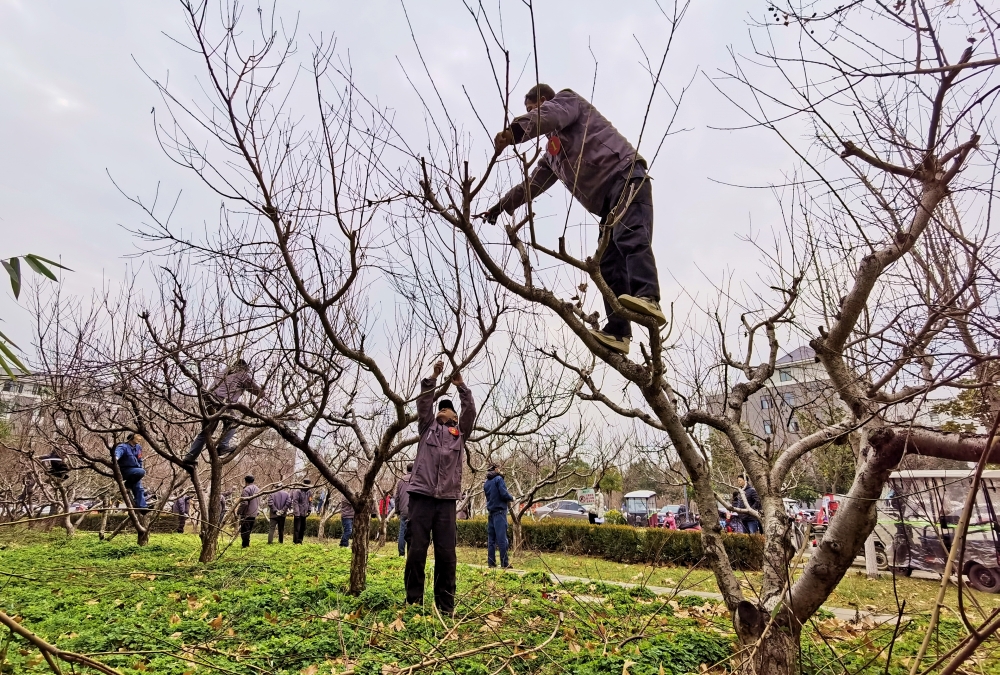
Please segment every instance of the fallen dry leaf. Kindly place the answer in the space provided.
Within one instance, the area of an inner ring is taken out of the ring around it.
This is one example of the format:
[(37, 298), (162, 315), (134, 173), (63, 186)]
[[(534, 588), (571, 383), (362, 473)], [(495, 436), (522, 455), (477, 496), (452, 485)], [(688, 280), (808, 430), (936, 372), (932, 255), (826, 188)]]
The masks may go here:
[(176, 614), (175, 614), (170, 617), (169, 622), (170, 625), (176, 625), (180, 623), (181, 621), (180, 617)]
[(631, 675), (628, 670), (631, 666), (636, 665), (636, 662), (629, 660), (625, 660), (622, 669), (622, 675)]
[(214, 630), (219, 630), (223, 622), (223, 615), (220, 613), (218, 616), (209, 622), (210, 627)]
[(315, 675), (318, 671), (318, 667), (314, 664), (304, 668), (300, 671), (301, 675)]

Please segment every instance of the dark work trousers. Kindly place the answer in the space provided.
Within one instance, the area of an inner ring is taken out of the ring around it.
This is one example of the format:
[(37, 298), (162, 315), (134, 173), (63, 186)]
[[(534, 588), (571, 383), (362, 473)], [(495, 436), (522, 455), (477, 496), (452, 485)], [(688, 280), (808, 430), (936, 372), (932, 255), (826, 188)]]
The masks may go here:
[(303, 543), (306, 523), (306, 516), (297, 516), (293, 516), (293, 544), (299, 544)]
[(286, 517), (284, 514), (280, 516), (272, 516), (269, 520), (269, 527), (268, 544), (273, 543), (274, 536), (276, 529), (278, 534), (278, 540), (279, 544), (283, 543), (283, 536)]
[[(651, 246), (653, 227), (653, 209), (651, 183), (649, 177), (637, 177), (626, 183), (622, 180), (614, 183), (608, 203), (609, 213), (603, 217), (601, 223), (602, 237), (608, 225), (614, 223), (610, 241), (601, 258), (600, 267), (602, 275), (617, 297), (625, 294), (659, 301), (660, 295), (656, 265)], [(608, 320), (603, 332), (620, 337), (631, 337), (631, 323), (612, 312), (610, 305), (605, 299), (605, 307)], [(628, 197), (632, 189), (636, 190), (629, 204)], [(627, 208), (619, 219), (617, 215), (621, 208)]]
[(506, 510), (498, 510), (489, 512), (488, 521), (488, 567), (496, 567), (496, 550), (499, 549), (501, 565), (504, 568), (509, 567), (508, 552), (507, 521), (507, 514)]
[(144, 489), (141, 482), (146, 473), (144, 469), (137, 467), (121, 469), (124, 484), (126, 488), (131, 494), (133, 506), (137, 509), (143, 509), (147, 508), (145, 497)]
[(418, 604), (423, 602), (425, 582), (425, 570), (428, 547), (433, 536), (435, 561), (434, 565), (434, 592), (435, 604), (441, 613), (450, 616), (454, 613), (455, 599), (457, 555), (456, 500), (442, 500), (410, 492), (407, 529), (406, 535), (409, 546), (409, 553), (406, 560), (404, 575), (407, 603)]
[(176, 514), (177, 523), (177, 527), (176, 532), (184, 534), (185, 523), (186, 523), (187, 516), (183, 514)]
[[(190, 463), (195, 461), (204, 448), (207, 438), (215, 432), (218, 424), (218, 419), (213, 421), (203, 424), (201, 432), (196, 436), (184, 458), (184, 462)], [(230, 446), (237, 430), (237, 422), (225, 416), (222, 420), (222, 433), (216, 446), (219, 456), (225, 456), (231, 452)], [(208, 410), (210, 414), (216, 414), (219, 409), (210, 407)]]
[(250, 546), (250, 536), (255, 523), (256, 517), (242, 517), (240, 521), (240, 530), (243, 549)]
[(342, 520), (342, 536), (340, 542), (340, 547), (347, 547), (353, 532), (353, 518), (346, 518)]
[(400, 517), (399, 528), (397, 543), (398, 545), (398, 552), (400, 557), (405, 557), (406, 549), (406, 542), (407, 518)]

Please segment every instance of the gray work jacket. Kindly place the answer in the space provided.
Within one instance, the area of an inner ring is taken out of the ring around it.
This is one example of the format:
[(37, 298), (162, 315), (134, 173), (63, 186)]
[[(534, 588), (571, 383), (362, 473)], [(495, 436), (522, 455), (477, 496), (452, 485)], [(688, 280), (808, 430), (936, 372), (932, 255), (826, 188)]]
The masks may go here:
[(645, 174), (646, 163), (625, 137), (588, 101), (568, 88), (564, 89), (533, 111), (515, 118), (510, 126), (516, 144), (544, 135), (548, 137), (548, 142), (529, 179), (511, 189), (500, 201), (500, 206), (509, 214), (523, 204), (544, 192), (558, 179), (590, 213), (603, 217), (607, 214), (607, 199), (616, 180)]
[(428, 378), (421, 381), (422, 394), (417, 398), (419, 441), (409, 484), (408, 492), (446, 500), (457, 500), (461, 497), (465, 442), (473, 428), (476, 416), (476, 408), (471, 391), (465, 384), (458, 387), (461, 410), (457, 427), (450, 427), (437, 421), (434, 405), (435, 378)]

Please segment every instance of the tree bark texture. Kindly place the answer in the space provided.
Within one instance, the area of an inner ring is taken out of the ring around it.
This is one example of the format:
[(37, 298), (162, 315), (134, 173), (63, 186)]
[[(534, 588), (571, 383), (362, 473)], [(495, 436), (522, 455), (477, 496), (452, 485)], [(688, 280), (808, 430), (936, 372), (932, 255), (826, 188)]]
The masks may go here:
[(351, 546), (352, 551), (349, 586), (349, 593), (353, 595), (359, 595), (366, 587), (367, 562), (369, 553), (370, 543), (371, 497), (367, 494), (363, 494), (360, 499), (362, 508), (355, 507), (355, 524)]

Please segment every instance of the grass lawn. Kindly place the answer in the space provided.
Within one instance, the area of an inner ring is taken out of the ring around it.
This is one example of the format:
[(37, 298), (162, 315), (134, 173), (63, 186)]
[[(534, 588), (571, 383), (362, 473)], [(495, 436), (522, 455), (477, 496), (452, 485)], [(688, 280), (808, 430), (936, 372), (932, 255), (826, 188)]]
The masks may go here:
[[(690, 597), (669, 604), (642, 589), (628, 590), (598, 583), (554, 587), (543, 574), (509, 575), (459, 565), (457, 618), (442, 618), (432, 611), (429, 586), (425, 606), (403, 606), (402, 562), (388, 546), (371, 559), (368, 589), (357, 599), (346, 594), (350, 550), (327, 544), (267, 546), (264, 537), (255, 535), (250, 549), (230, 547), (216, 563), (197, 564), (198, 541), (194, 535), (154, 535), (149, 545), (141, 548), (121, 537), (106, 543), (84, 532), (69, 540), (57, 532), (47, 535), (0, 528), (0, 607), (28, 629), (65, 650), (92, 655), (124, 675), (224, 673), (322, 675), (345, 672), (390, 675), (403, 666), (424, 664), (417, 672), (488, 675), (494, 673), (678, 675), (729, 661), (733, 647), (729, 616), (720, 604)], [(855, 672), (883, 673), (891, 628), (854, 627), (828, 619), (809, 629), (802, 642), (804, 670), (810, 675), (842, 673), (841, 661)], [(0, 673), (52, 672), (35, 648), (0, 631)], [(631, 580), (643, 568), (584, 560), (564, 573)], [(919, 620), (903, 629), (893, 653), (892, 675), (903, 675), (921, 636)], [(963, 635), (960, 623), (946, 621), (932, 651), (946, 649)], [(540, 570), (561, 556), (526, 556), (518, 564)], [(1000, 663), (988, 659), (977, 672), (1000, 674)], [(88, 671), (63, 664), (63, 673)], [(462, 559), (476, 562), (471, 551), (462, 551)]]
[[(519, 569), (550, 572), (563, 575), (618, 582), (641, 583), (654, 586), (674, 587), (687, 590), (719, 592), (713, 573), (708, 570), (621, 564), (597, 558), (564, 554), (525, 552), (512, 559), (512, 564)], [(891, 577), (883, 576), (877, 581), (869, 581), (863, 571), (851, 569), (826, 604), (833, 607), (856, 608), (881, 614), (895, 614), (897, 610), (897, 599), (906, 601), (906, 614), (931, 612), (940, 586), (940, 581), (902, 577), (895, 578), (895, 588)], [(980, 593), (967, 588), (967, 592), (982, 608), (986, 614), (1000, 606), (1000, 594)], [(459, 562), (486, 564), (486, 550), (473, 548), (459, 548)], [(753, 587), (759, 587), (760, 573), (737, 572), (750, 594)], [(957, 608), (957, 590), (951, 585), (946, 596), (946, 605)]]

